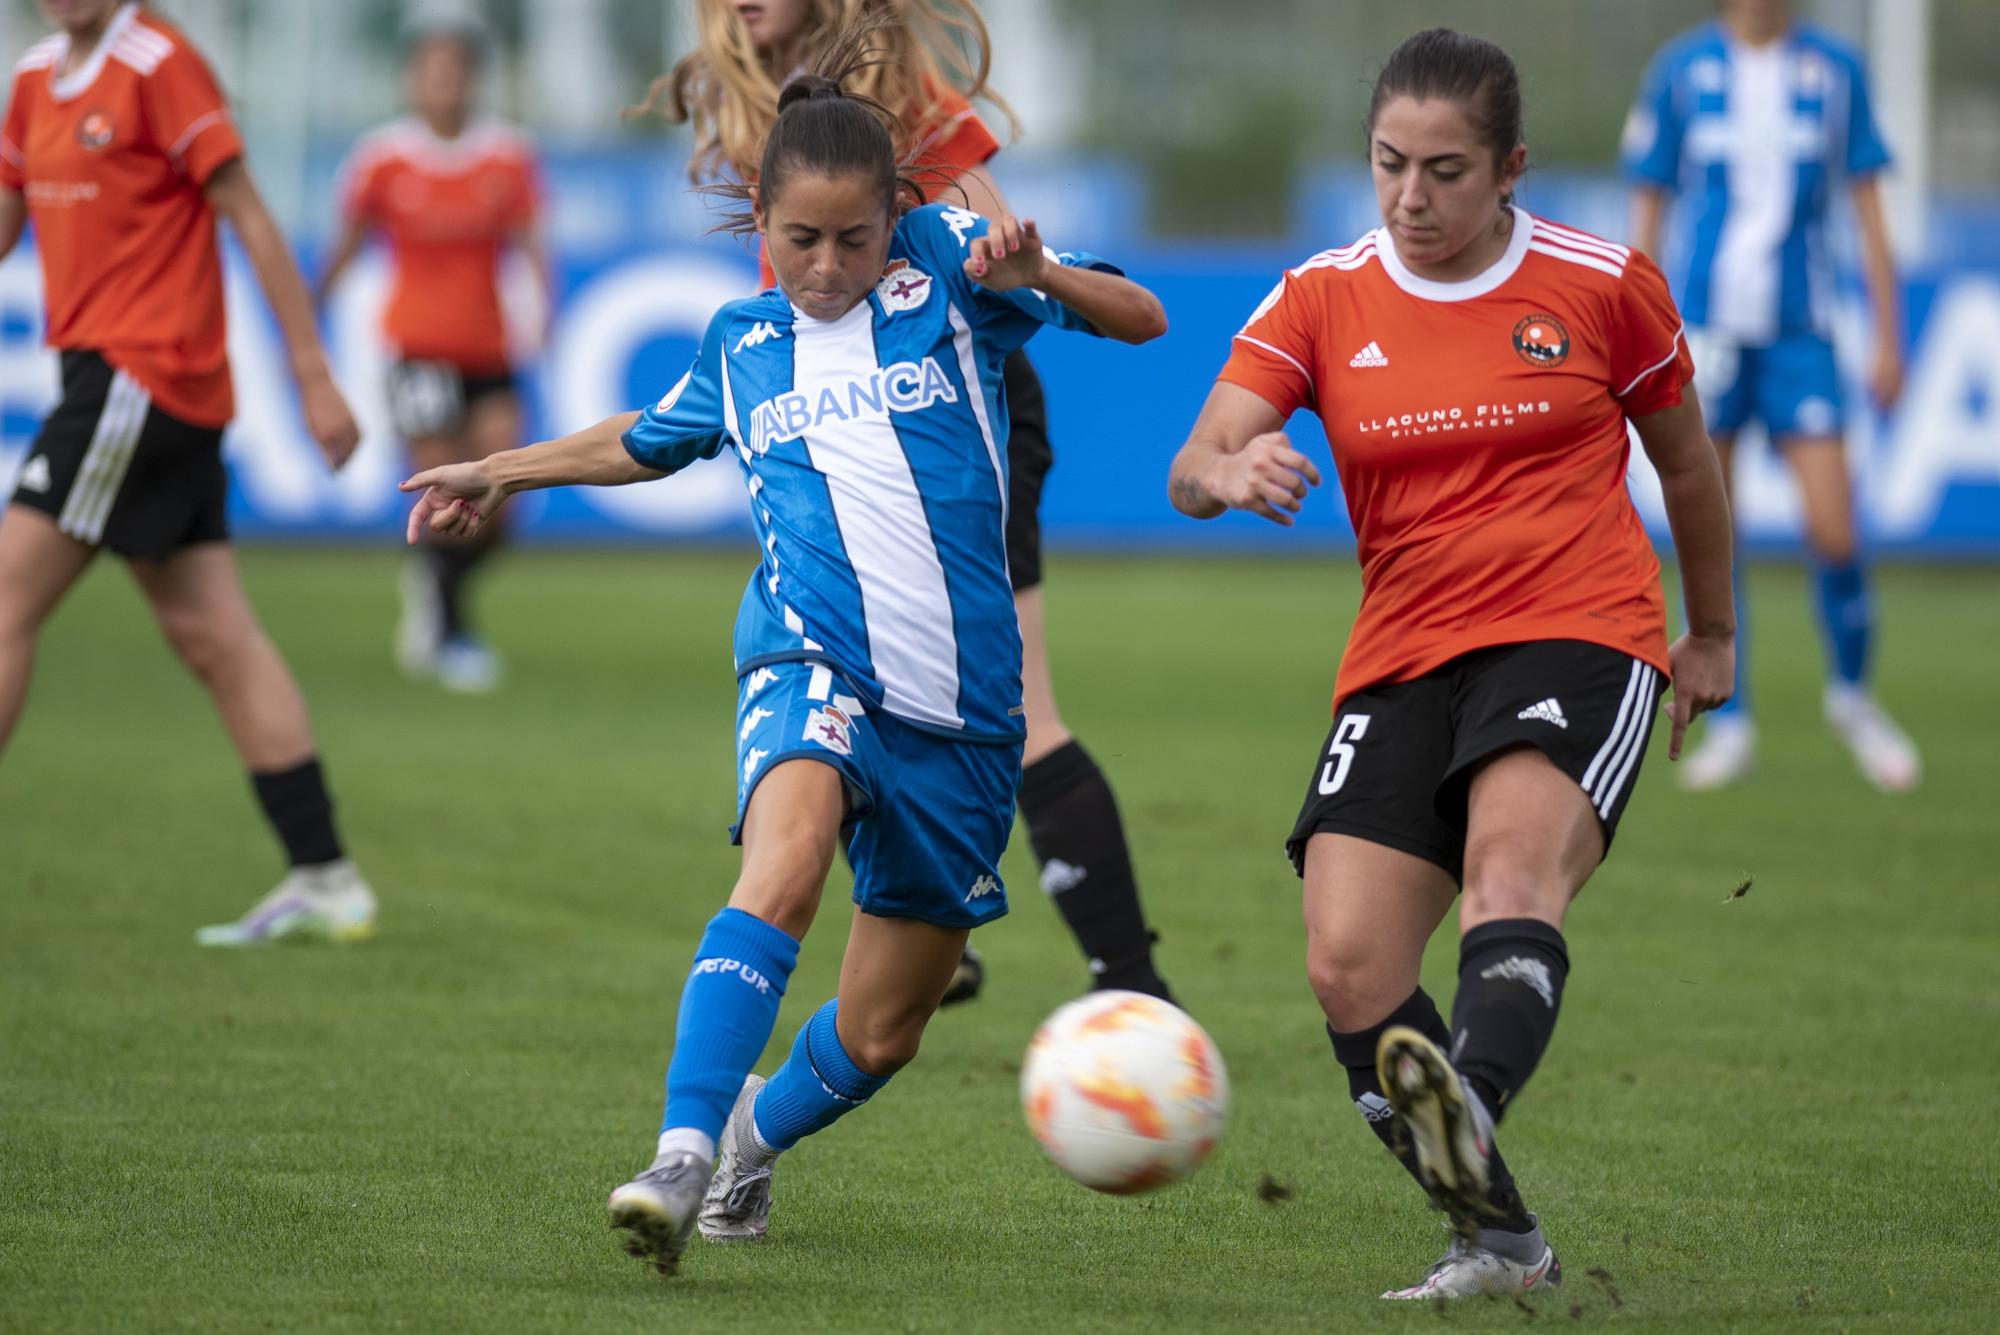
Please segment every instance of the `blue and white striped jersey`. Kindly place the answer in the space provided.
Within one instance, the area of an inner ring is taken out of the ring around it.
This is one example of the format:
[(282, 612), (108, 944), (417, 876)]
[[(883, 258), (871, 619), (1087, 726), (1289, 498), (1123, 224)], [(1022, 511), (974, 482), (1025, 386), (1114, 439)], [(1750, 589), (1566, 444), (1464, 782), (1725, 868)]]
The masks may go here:
[(1848, 45), (1813, 25), (1798, 25), (1767, 47), (1753, 48), (1733, 39), (1721, 23), (1710, 21), (1663, 47), (1648, 69), (1626, 126), (1622, 151), (1626, 172), (1635, 179), (1678, 192), (1686, 205), (1684, 253), (1674, 285), (1685, 320), (1750, 344), (1765, 344), (1787, 334), (1827, 332), (1829, 267), (1823, 246), (1830, 189), (1837, 181), (1880, 171), (1890, 160), (1873, 115), (1862, 60)]
[[(777, 288), (724, 306), (711, 321), (692, 369), (623, 437), (628, 453), (646, 467), (669, 473), (733, 445), (744, 469), (763, 557), (744, 594), (734, 635), (738, 675), (781, 660), (821, 660), (844, 674), (867, 704), (922, 727), (977, 740), (1013, 741), (1022, 735), (1019, 632), (1004, 552), (1008, 422), (1001, 362), (1044, 324), (1089, 331), (1082, 317), (1034, 290), (994, 293), (970, 283), (961, 269), (971, 240), (987, 231), (987, 220), (961, 208), (932, 205), (913, 211), (897, 224), (883, 278), (867, 298), (838, 321), (819, 321), (796, 309)], [(1091, 255), (1062, 254), (1061, 264), (1119, 272)]]

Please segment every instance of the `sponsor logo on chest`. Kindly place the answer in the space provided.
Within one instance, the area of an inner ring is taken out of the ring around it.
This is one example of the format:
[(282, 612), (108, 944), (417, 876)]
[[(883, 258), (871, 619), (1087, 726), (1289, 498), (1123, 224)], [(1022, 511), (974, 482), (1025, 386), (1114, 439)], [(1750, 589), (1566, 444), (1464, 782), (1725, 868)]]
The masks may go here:
[(1514, 426), (1523, 419), (1549, 414), (1554, 409), (1551, 401), (1521, 399), (1504, 402), (1430, 405), (1406, 411), (1363, 416), (1355, 419), (1354, 426), (1357, 433), (1366, 436), (1386, 434), (1390, 439), (1419, 436), (1489, 431)]
[(921, 411), (939, 402), (957, 403), (959, 392), (935, 357), (927, 356), (920, 361), (901, 361), (862, 376), (828, 379), (763, 401), (751, 412), (750, 446), (758, 454), (819, 429), (860, 421), (883, 421), (891, 412), (906, 413)]

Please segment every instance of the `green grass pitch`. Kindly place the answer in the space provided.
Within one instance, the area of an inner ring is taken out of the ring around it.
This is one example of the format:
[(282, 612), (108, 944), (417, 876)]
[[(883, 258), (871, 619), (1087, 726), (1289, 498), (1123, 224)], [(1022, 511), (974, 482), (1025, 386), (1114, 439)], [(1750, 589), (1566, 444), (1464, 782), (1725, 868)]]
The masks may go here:
[[(1445, 1238), (1353, 1111), (1303, 979), (1297, 884), (1278, 851), (1324, 730), (1333, 659), (1356, 597), (1350, 560), (1055, 560), (1047, 598), (1064, 709), (1119, 788), (1168, 974), (1228, 1057), (1235, 1117), (1212, 1162), (1188, 1184), (1138, 1200), (1093, 1197), (1043, 1163), (1017, 1113), (1017, 1064), (1034, 1025), (1084, 981), (1019, 838), (1007, 864), (1015, 912), (977, 938), (990, 963), (987, 996), (934, 1022), (923, 1057), (873, 1105), (785, 1158), (769, 1241), (732, 1250), (699, 1244), (670, 1284), (621, 1255), (603, 1222), (603, 1195), (648, 1159), (678, 992), (695, 938), (732, 881), (730, 619), (747, 564), (734, 554), (517, 555), (493, 578), (484, 606), (513, 678), (497, 697), (458, 699), (401, 682), (388, 660), (395, 563), (389, 555), (247, 552), (251, 590), (306, 686), (350, 843), (385, 903), (382, 937), (354, 950), (198, 951), (192, 929), (234, 916), (269, 885), (279, 862), (221, 732), (115, 567), (96, 570), (49, 629), (27, 718), (0, 768), (0, 1331), (1291, 1330), (1513, 1328), (1991, 1330), (2000, 1324), (2000, 898), (1994, 649), (2000, 646), (2000, 575), (1966, 568), (1885, 571), (1882, 692), (1926, 749), (1927, 783), (1903, 799), (1867, 791), (1817, 720), (1819, 659), (1800, 574), (1780, 566), (1753, 572), (1763, 763), (1754, 783), (1720, 796), (1677, 792), (1659, 728), (1617, 848), (1569, 919), (1575, 968), (1556, 1044), (1502, 1135), (1511, 1161), (1566, 1262), (1568, 1291), (1536, 1303), (1390, 1311), (1373, 1295), (1421, 1276)], [(832, 986), (847, 914), (839, 871), (762, 1069)], [(1449, 997), (1455, 947), (1440, 939), (1426, 978)], [(1266, 1174), (1293, 1194), (1261, 1200)]]

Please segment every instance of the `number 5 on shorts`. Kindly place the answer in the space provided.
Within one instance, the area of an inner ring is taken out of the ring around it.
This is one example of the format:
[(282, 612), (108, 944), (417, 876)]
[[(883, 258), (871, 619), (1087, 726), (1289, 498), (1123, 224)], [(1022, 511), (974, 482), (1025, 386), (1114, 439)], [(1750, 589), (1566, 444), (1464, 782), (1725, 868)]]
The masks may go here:
[(1366, 735), (1371, 716), (1363, 714), (1348, 714), (1339, 719), (1332, 735), (1328, 753), (1330, 759), (1323, 767), (1318, 786), (1319, 793), (1323, 795), (1336, 794), (1344, 784), (1354, 757), (1354, 744)]

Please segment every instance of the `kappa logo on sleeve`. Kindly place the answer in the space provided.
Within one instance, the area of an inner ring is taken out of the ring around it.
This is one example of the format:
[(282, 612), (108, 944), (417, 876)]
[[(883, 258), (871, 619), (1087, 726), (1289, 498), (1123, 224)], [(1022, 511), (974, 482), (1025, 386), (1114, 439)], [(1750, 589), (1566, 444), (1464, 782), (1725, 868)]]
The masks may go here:
[(983, 220), (979, 214), (958, 206), (952, 206), (944, 209), (939, 216), (944, 225), (953, 233), (962, 247), (969, 247), (969, 230)]

